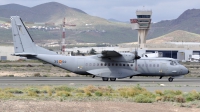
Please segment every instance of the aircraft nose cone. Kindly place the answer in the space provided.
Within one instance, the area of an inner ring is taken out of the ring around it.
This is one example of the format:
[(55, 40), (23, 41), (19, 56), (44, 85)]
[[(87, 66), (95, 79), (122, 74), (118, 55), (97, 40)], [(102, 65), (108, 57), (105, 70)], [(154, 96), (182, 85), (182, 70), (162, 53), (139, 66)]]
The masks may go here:
[(181, 67), (181, 68), (183, 72), (181, 73), (184, 75), (188, 74), (189, 73), (191, 72), (188, 70), (189, 69), (184, 66)]

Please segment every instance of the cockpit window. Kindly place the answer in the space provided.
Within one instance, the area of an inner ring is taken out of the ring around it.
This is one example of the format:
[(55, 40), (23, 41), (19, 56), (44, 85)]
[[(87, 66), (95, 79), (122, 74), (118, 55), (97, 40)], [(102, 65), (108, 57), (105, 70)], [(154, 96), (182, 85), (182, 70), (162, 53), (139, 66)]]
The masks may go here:
[(170, 61), (170, 65), (177, 65), (177, 62), (174, 61)]
[(173, 61), (170, 61), (170, 65), (173, 65)]
[(176, 65), (178, 64), (174, 61), (173, 60), (174, 65)]
[(181, 64), (177, 61), (174, 61), (178, 64), (176, 65), (180, 65)]

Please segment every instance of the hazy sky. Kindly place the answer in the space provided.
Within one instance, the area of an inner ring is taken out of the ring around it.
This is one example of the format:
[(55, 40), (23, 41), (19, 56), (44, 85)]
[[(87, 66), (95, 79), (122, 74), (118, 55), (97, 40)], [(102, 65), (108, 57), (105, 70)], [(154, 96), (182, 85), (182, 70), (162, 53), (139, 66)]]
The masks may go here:
[[(163, 20), (168, 20), (175, 19), (182, 13), (186, 10), (189, 9), (200, 9), (200, 0), (56, 0), (56, 2), (58, 2), (68, 6), (80, 9), (91, 15), (96, 16), (98, 16), (107, 19), (113, 18), (122, 21), (129, 21), (130, 18), (135, 18), (135, 11), (138, 9), (152, 10), (153, 11), (152, 20), (153, 22), (157, 22)], [(31, 7), (44, 3), (48, 2), (52, 2), (53, 1), (45, 0), (0, 0), (0, 5), (3, 5), (13, 3)]]

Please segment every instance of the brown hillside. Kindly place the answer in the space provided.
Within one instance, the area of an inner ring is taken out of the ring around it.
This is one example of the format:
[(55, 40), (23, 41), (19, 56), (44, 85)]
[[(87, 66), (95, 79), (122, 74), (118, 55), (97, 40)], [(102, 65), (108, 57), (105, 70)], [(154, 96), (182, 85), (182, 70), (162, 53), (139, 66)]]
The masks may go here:
[(200, 42), (200, 35), (198, 34), (193, 33), (181, 30), (177, 30), (175, 31), (170, 33), (159, 37), (157, 38), (152, 39), (148, 40), (147, 39), (147, 43), (157, 43), (172, 42)]

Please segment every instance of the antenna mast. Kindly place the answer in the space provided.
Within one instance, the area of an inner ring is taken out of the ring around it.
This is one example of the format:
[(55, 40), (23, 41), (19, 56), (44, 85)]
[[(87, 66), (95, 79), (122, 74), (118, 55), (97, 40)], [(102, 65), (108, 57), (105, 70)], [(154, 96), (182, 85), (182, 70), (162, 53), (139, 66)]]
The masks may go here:
[(66, 40), (65, 42), (66, 32), (65, 34), (66, 28), (64, 27), (69, 26), (75, 26), (77, 25), (70, 24), (66, 24), (65, 19), (64, 17), (62, 26), (63, 30), (62, 35), (61, 50), (61, 54), (64, 54), (65, 52), (65, 48)]
[(63, 23), (62, 27), (63, 29), (62, 36), (61, 49), (61, 54), (64, 54), (65, 50), (65, 18), (63, 19)]

